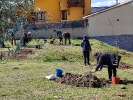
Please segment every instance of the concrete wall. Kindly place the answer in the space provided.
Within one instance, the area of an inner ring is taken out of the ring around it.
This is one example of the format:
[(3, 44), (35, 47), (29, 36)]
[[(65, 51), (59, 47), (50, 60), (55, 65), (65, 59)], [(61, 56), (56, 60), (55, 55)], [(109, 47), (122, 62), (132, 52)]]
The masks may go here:
[[(80, 38), (84, 36), (82, 35), (87, 35), (88, 37), (88, 33), (87, 28), (66, 28), (64, 29), (59, 29), (63, 32), (69, 32), (71, 34), (71, 38)], [(31, 32), (33, 37), (36, 38), (50, 38), (52, 36), (53, 37), (57, 36), (56, 35), (55, 31), (54, 33), (52, 29), (48, 30), (43, 29), (41, 30), (30, 30), (30, 32)], [(15, 34), (16, 38), (19, 39), (20, 39), (20, 38), (23, 34), (25, 32), (19, 31), (18, 30)]]
[[(117, 36), (118, 40), (118, 46), (120, 49), (124, 49), (129, 51), (133, 51), (133, 35), (119, 35)], [(113, 36), (95, 36), (90, 38), (95, 39), (108, 43), (109, 45), (116, 46), (116, 41), (115, 43), (116, 38)]]

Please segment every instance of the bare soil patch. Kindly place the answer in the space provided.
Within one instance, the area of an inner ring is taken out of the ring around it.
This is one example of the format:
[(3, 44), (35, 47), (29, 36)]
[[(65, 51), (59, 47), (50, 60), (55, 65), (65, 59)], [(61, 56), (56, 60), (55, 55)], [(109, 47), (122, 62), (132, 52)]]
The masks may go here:
[(54, 81), (61, 84), (63, 84), (79, 87), (91, 87), (98, 88), (106, 86), (109, 86), (110, 83), (112, 83), (104, 78), (98, 78), (92, 74), (88, 72), (87, 72), (85, 73), (83, 74), (85, 75), (78, 75), (70, 73), (64, 73), (66, 74), (61, 77), (55, 79)]
[(122, 52), (120, 52), (118, 53), (126, 57), (133, 57), (133, 55), (125, 52), (120, 51)]
[(30, 49), (22, 49), (18, 51), (14, 54), (11, 52), (10, 51), (10, 56), (8, 56), (8, 51), (3, 52), (3, 56), (6, 58), (8, 58), (20, 60), (25, 59), (30, 53), (30, 55), (34, 54), (34, 50)]
[(119, 65), (119, 67), (117, 68), (122, 69), (129, 69), (133, 68), (133, 65), (122, 62), (120, 62)]
[(31, 54), (29, 55), (34, 54), (34, 51), (31, 49), (22, 49), (20, 50), (16, 53), (15, 52), (15, 56), (14, 54), (11, 58), (21, 60), (19, 59), (23, 59), (27, 57), (27, 55)]

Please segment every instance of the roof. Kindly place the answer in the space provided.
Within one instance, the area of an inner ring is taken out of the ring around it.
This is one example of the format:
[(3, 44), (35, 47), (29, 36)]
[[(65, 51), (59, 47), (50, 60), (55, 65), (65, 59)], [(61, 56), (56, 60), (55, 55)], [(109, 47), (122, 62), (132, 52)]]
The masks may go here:
[(84, 19), (88, 18), (92, 16), (96, 16), (95, 15), (103, 13), (108, 11), (122, 6), (128, 4), (132, 2), (133, 1), (128, 1), (130, 2), (120, 3), (118, 4), (109, 8), (102, 10), (96, 12), (86, 16), (82, 17), (82, 19)]

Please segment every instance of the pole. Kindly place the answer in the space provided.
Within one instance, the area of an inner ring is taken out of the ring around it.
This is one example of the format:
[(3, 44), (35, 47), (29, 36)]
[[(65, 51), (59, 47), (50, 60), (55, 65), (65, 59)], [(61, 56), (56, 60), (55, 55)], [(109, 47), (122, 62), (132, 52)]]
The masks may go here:
[(116, 0), (116, 6), (118, 4), (118, 0)]

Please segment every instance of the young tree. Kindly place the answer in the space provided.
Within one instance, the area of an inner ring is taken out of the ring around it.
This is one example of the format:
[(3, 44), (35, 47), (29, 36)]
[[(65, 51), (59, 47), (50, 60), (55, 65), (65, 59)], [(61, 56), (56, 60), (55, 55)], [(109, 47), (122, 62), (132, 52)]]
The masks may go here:
[(3, 40), (6, 36), (7, 32), (8, 32), (9, 28), (13, 29), (13, 27), (15, 32), (17, 29), (17, 27), (16, 27), (19, 22), (20, 27), (21, 26), (22, 26), (21, 28), (22, 30), (24, 25), (25, 25), (27, 21), (27, 17), (30, 12), (33, 11), (34, 7), (33, 4), (35, 0), (0, 0), (0, 45), (2, 40), (3, 42)]

